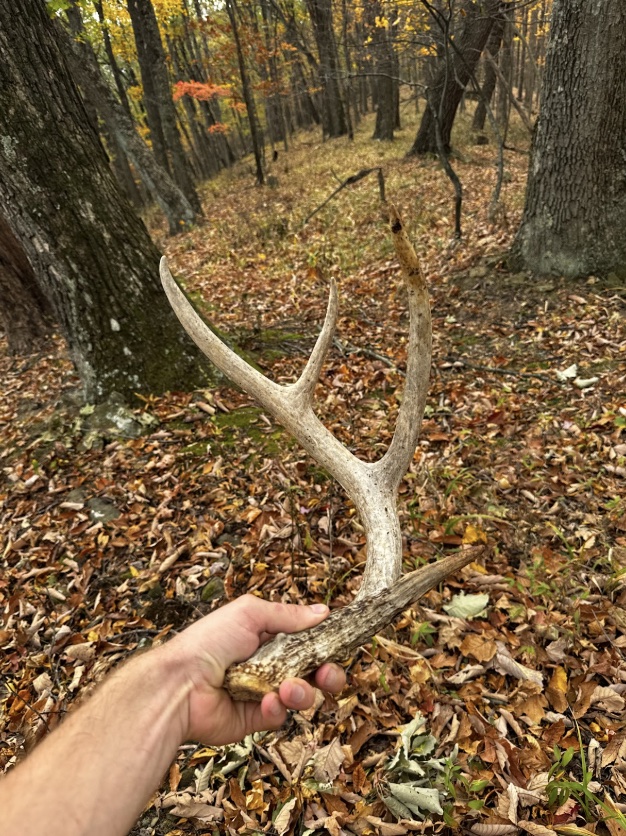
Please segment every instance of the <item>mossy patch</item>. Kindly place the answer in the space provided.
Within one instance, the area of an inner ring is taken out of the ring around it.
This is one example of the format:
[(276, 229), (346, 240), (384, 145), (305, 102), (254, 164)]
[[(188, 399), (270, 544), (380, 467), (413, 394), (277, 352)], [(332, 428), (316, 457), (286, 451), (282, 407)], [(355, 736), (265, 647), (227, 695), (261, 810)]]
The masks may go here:
[(211, 419), (217, 430), (217, 436), (215, 440), (217, 444), (226, 447), (240, 446), (244, 438), (258, 450), (258, 454), (264, 456), (274, 456), (281, 452), (289, 442), (281, 428), (277, 426), (271, 431), (264, 422), (260, 425), (259, 420), (263, 410), (252, 406), (234, 410), (228, 413), (218, 413)]

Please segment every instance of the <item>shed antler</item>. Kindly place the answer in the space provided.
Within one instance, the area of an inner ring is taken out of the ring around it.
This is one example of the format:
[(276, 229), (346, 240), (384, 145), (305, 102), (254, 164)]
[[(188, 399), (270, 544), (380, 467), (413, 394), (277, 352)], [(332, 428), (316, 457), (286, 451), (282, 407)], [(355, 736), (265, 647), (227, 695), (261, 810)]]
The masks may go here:
[(397, 211), (390, 206), (390, 224), (397, 256), (401, 265), (408, 292), (410, 320), (405, 389), (393, 439), (385, 455), (376, 463), (366, 463), (351, 454), (319, 420), (313, 410), (314, 389), (335, 330), (338, 308), (336, 281), (332, 280), (325, 323), (300, 379), (290, 385), (278, 385), (258, 372), (227, 347), (200, 318), (173, 279), (164, 257), (161, 262), (161, 279), (171, 305), (189, 336), (223, 373), (254, 398), (288, 430), (317, 462), (338, 480), (352, 500), (364, 527), (368, 554), (362, 584), (353, 603), (332, 613), (321, 625), (303, 633), (280, 635), (260, 648), (247, 662), (232, 666), (227, 673), (226, 686), (235, 699), (259, 699), (289, 677), (307, 675), (325, 661), (342, 658), (392, 621), (399, 613), (450, 574), (473, 560), (482, 549), (471, 548), (402, 576), (402, 542), (397, 507), (397, 489), (412, 459), (419, 433), (427, 393), (431, 354), (431, 321), (428, 294), (415, 252), (409, 241)]

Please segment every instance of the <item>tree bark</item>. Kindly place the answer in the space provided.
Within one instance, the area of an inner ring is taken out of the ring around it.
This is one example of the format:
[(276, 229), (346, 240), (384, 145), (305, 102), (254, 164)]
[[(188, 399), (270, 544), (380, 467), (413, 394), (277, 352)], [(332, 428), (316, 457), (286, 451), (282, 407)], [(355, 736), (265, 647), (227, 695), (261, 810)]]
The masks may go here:
[[(159, 165), (155, 156), (137, 132), (133, 123), (103, 77), (95, 54), (90, 44), (85, 39), (66, 43), (65, 53), (74, 78), (82, 80), (84, 93), (91, 100), (106, 123), (109, 131), (132, 163), (147, 190), (163, 211), (168, 221), (170, 235), (177, 234), (196, 221), (196, 213), (188, 200), (167, 171)], [(78, 8), (74, 6), (71, 21), (74, 33), (80, 36), (82, 27)], [(56, 38), (63, 39), (64, 32), (59, 28)]]
[(34, 272), (21, 245), (12, 232), (6, 220), (0, 216), (0, 322), (4, 329), (10, 354), (27, 354), (33, 352), (45, 339), (51, 331), (52, 313), (49, 303), (38, 286)]
[(306, 0), (306, 4), (312, 23), (313, 31), (319, 55), (319, 73), (322, 92), (322, 122), (324, 135), (330, 138), (342, 136), (348, 133), (348, 128), (341, 94), (340, 77), (340, 65), (332, 18), (332, 0)]
[(437, 154), (437, 140), (434, 120), (439, 119), (441, 137), (446, 154), (450, 153), (450, 139), (455, 116), (465, 88), (475, 69), (486, 44), (496, 15), (502, 6), (500, 0), (467, 0), (463, 5), (464, 14), (458, 38), (454, 38), (454, 47), (446, 38), (445, 53), (429, 94), (429, 101), (432, 106), (425, 109), (416, 138), (407, 156), (429, 153)]
[[(489, 61), (485, 61), (485, 78), (481, 89), (482, 94), (479, 98), (473, 119), (472, 128), (474, 131), (481, 132), (484, 130), (485, 121), (487, 113), (487, 107), (490, 103), (496, 86), (497, 78), (495, 69)], [(485, 48), (486, 52), (496, 61), (504, 33), (505, 19), (502, 15), (498, 15), (495, 19)]]
[(236, 7), (235, 0), (226, 0), (226, 7), (234, 38), (236, 47), (244, 100), (246, 105), (256, 166), (256, 178), (259, 185), (265, 184), (264, 138), (257, 115), (256, 105), (242, 47), (236, 16)]
[(186, 197), (196, 213), (202, 214), (201, 205), (193, 184), (177, 124), (176, 110), (172, 98), (165, 53), (151, 0), (126, 0), (133, 28), (144, 91), (144, 98), (151, 135), (154, 127), (155, 132), (153, 140), (163, 138), (166, 159), (165, 168), (172, 173), (174, 180)]
[(389, 23), (384, 24), (385, 13), (382, 4), (377, 0), (370, 0), (366, 6), (371, 40), (370, 51), (375, 74), (374, 80), (376, 93), (376, 119), (374, 133), (372, 138), (376, 140), (393, 140), (396, 119), (394, 73), (394, 51), (390, 33), (388, 29)]
[(56, 33), (42, 0), (15, 0), (9, 5), (0, 3), (0, 133), (2, 149), (0, 156), (0, 209), (21, 244), (62, 328), (88, 400), (103, 400), (114, 391), (131, 400), (140, 391), (160, 392), (206, 383), (206, 365), (179, 326), (158, 286), (158, 253), (145, 228), (117, 186), (99, 139), (88, 123), (85, 109), (56, 40)]
[(520, 257), (524, 266), (540, 274), (558, 274), (570, 277), (612, 272), (626, 277), (626, 162), (624, 151), (626, 132), (626, 7), (621, 0), (555, 0), (538, 118), (532, 145), (524, 213), (514, 246), (514, 253)]

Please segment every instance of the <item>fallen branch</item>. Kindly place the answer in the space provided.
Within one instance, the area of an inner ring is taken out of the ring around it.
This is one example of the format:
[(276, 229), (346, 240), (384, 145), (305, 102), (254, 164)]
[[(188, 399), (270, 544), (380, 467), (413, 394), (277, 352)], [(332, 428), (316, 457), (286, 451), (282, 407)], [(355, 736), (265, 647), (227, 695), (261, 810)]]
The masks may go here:
[(378, 177), (379, 193), (381, 202), (385, 203), (385, 186), (384, 175), (382, 167), (375, 167), (368, 169), (364, 169), (342, 181), (338, 187), (315, 209), (306, 217), (302, 224), (302, 228), (308, 223), (310, 219), (322, 209), (340, 192), (345, 188), (358, 182), (370, 174), (376, 172)]

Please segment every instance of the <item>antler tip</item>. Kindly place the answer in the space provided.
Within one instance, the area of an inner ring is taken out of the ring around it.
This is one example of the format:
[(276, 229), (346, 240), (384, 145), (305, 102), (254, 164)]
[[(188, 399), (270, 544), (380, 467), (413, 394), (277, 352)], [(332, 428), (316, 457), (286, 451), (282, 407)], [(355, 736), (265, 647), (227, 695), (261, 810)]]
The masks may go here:
[(402, 231), (403, 225), (398, 211), (394, 204), (388, 204), (389, 212), (389, 221), (391, 228), (392, 232), (397, 234)]

